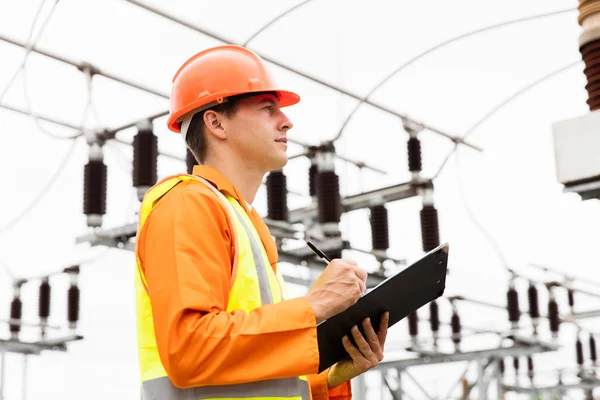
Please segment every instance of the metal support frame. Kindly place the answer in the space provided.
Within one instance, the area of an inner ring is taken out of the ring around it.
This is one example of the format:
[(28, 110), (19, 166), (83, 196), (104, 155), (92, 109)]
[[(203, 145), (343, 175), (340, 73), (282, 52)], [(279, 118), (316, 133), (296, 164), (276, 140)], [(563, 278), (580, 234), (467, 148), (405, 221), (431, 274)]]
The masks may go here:
[(43, 340), (35, 342), (23, 342), (19, 340), (9, 339), (0, 339), (0, 353), (16, 353), (34, 355), (38, 355), (43, 351), (59, 351), (63, 352), (67, 351), (67, 343), (82, 340), (84, 336), (76, 335), (69, 335), (63, 337)]
[(411, 359), (384, 361), (379, 364), (375, 369), (385, 370), (391, 368), (398, 368), (403, 370), (410, 367), (419, 366), (441, 364), (464, 361), (469, 361), (479, 359), (506, 358), (504, 357), (520, 356), (555, 351), (559, 349), (559, 345), (550, 343), (532, 340), (533, 344), (529, 345), (517, 342), (511, 346), (465, 352), (458, 352), (445, 354), (441, 353), (434, 355)]
[[(342, 198), (342, 211), (344, 213), (356, 210), (384, 204), (391, 202), (413, 197), (418, 195), (417, 186), (413, 181), (382, 188)], [(307, 207), (289, 211), (289, 222), (296, 223), (316, 218), (317, 214), (317, 205), (313, 204)]]
[(566, 384), (561, 384), (552, 386), (534, 387), (528, 387), (508, 385), (503, 385), (503, 389), (508, 392), (512, 392), (524, 394), (528, 394), (550, 392), (555, 392), (559, 391), (562, 392), (569, 390), (592, 390), (600, 387), (600, 383), (596, 383), (578, 382), (580, 383)]
[[(418, 354), (418, 358), (387, 361), (381, 362), (374, 370), (384, 374), (391, 369), (397, 370), (399, 375), (398, 384), (403, 380), (402, 375), (414, 382), (421, 392), (418, 398), (433, 398), (409, 371), (410, 367), (423, 366), (448, 363), (467, 362), (466, 367), (457, 382), (453, 384), (446, 396), (440, 399), (450, 399), (453, 393), (468, 373), (474, 361), (476, 364), (477, 380), (471, 383), (463, 397), (464, 399), (475, 387), (477, 391), (477, 399), (487, 399), (490, 387), (497, 391), (498, 399), (502, 398), (503, 393), (511, 388), (503, 384), (500, 372), (500, 360), (508, 357), (528, 355), (556, 351), (560, 345), (543, 341), (533, 338), (516, 336), (510, 332), (506, 332), (502, 336), (513, 340), (513, 345), (474, 351), (449, 353), (429, 352), (419, 349), (406, 349), (410, 351), (414, 351)], [(401, 394), (406, 397), (407, 393), (401, 390)], [(495, 387), (491, 385), (495, 382)]]

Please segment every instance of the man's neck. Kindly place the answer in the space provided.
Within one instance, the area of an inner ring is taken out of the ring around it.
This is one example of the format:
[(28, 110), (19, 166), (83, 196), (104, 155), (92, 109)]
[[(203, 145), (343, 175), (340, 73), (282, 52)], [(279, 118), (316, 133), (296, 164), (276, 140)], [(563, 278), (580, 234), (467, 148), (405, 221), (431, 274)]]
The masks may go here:
[(240, 163), (236, 163), (222, 159), (211, 158), (206, 160), (204, 164), (217, 170), (225, 176), (232, 184), (242, 196), (245, 201), (252, 204), (264, 177), (264, 173), (252, 169)]

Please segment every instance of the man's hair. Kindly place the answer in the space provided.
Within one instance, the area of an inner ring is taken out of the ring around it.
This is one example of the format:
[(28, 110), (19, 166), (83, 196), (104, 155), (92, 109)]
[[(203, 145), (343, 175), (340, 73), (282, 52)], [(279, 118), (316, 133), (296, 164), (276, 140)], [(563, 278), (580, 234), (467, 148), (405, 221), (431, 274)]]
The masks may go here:
[(199, 164), (203, 164), (206, 156), (205, 126), (204, 121), (204, 115), (207, 110), (212, 110), (225, 115), (229, 118), (234, 117), (238, 109), (238, 107), (241, 100), (263, 94), (274, 94), (277, 98), (277, 93), (273, 92), (247, 93), (230, 97), (223, 103), (206, 110), (196, 113), (192, 118), (186, 136), (186, 142), (189, 149)]

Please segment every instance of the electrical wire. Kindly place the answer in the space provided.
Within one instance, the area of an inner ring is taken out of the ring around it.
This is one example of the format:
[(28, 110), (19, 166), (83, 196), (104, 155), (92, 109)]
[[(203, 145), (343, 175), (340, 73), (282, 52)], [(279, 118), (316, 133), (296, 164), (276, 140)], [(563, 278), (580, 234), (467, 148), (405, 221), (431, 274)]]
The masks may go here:
[[(504, 22), (481, 28), (456, 36), (427, 49), (400, 66), (382, 80), (367, 93), (358, 103), (345, 120), (333, 141), (337, 141), (341, 136), (345, 128), (354, 114), (356, 113), (362, 104), (368, 102), (370, 96), (397, 74), (415, 62), (427, 55), (454, 42), (488, 31), (502, 27), (522, 22), (526, 22), (547, 17), (558, 15), (577, 10), (577, 8), (570, 8), (517, 19)], [(455, 142), (455, 147), (456, 145), (460, 142)]]
[[(465, 139), (470, 136), (485, 122), (493, 116), (505, 106), (535, 87), (553, 77), (578, 65), (583, 61), (578, 60), (577, 61), (567, 64), (539, 78), (523, 87), (506, 98), (489, 111), (469, 128), (461, 138)], [(455, 144), (453, 148), (446, 157), (432, 179), (437, 179), (451, 157), (457, 150), (458, 146)]]
[(0, 259), (0, 266), (5, 273), (10, 277), (12, 281), (16, 281), (16, 277), (12, 270), (8, 265), (4, 259)]
[[(458, 146), (455, 146), (451, 153), (446, 157), (448, 158), (455, 153), (456, 176), (461, 200), (469, 217), (476, 227), (493, 248), (496, 254), (503, 265), (509, 272), (514, 273), (513, 269), (509, 266), (498, 243), (490, 233), (485, 228), (482, 223), (478, 220), (468, 202), (464, 191), (464, 187), (461, 176)], [(568, 64), (542, 77), (527, 85), (507, 98), (487, 113), (468, 129), (463, 138), (465, 138), (473, 134), (476, 130), (480, 126), (502, 108), (523, 94), (545, 81), (575, 66), (580, 64), (580, 60)], [(442, 166), (446, 165), (447, 160), (445, 160)], [(436, 176), (439, 175), (440, 170)]]
[(0, 228), (0, 236), (15, 227), (43, 198), (47, 194), (59, 177), (67, 165), (76, 147), (77, 141), (73, 140), (70, 148), (64, 156), (55, 172), (37, 196), (14, 218)]
[(40, 38), (47, 26), (54, 12), (59, 0), (55, 0), (49, 13), (39, 31), (37, 36), (33, 42), (31, 42), (31, 38), (35, 29), (36, 22), (46, 0), (43, 0), (40, 6), (32, 24), (27, 41), (26, 52), (22, 62), (5, 88), (0, 96), (0, 105), (5, 95), (13, 84), (20, 73), (22, 73), (22, 84), (27, 114), (31, 117), (40, 131), (52, 138), (62, 140), (75, 138), (80, 135), (66, 136), (58, 135), (44, 128), (36, 114), (32, 112), (31, 98), (29, 97), (27, 70), (27, 64), (28, 58), (31, 53), (33, 48)]
[(246, 40), (246, 42), (241, 46), (247, 47), (252, 40), (279, 20), (297, 9), (314, 0), (305, 0), (304, 2), (300, 3), (285, 11), (281, 14), (276, 17), (263, 26)]
[(38, 34), (37, 38), (31, 43), (31, 42), (37, 21), (46, 2), (46, 0), (42, 0), (39, 5), (31, 25), (26, 42), (26, 52), (24, 56), (23, 60), (12, 76), (7, 85), (0, 94), (0, 102), (1, 104), (3, 99), (16, 80), (19, 74), (25, 65), (33, 47), (34, 47), (48, 23), (56, 5), (59, 2), (56, 0), (50, 12)]

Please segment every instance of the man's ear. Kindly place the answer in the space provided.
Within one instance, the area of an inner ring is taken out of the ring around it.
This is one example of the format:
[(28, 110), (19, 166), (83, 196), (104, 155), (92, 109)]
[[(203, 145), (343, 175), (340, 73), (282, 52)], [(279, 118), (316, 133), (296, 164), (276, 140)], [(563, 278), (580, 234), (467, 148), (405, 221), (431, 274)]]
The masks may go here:
[(223, 124), (223, 120), (224, 116), (220, 114), (213, 110), (207, 110), (204, 114), (204, 123), (207, 128), (207, 132), (223, 140), (227, 138), (227, 133)]

